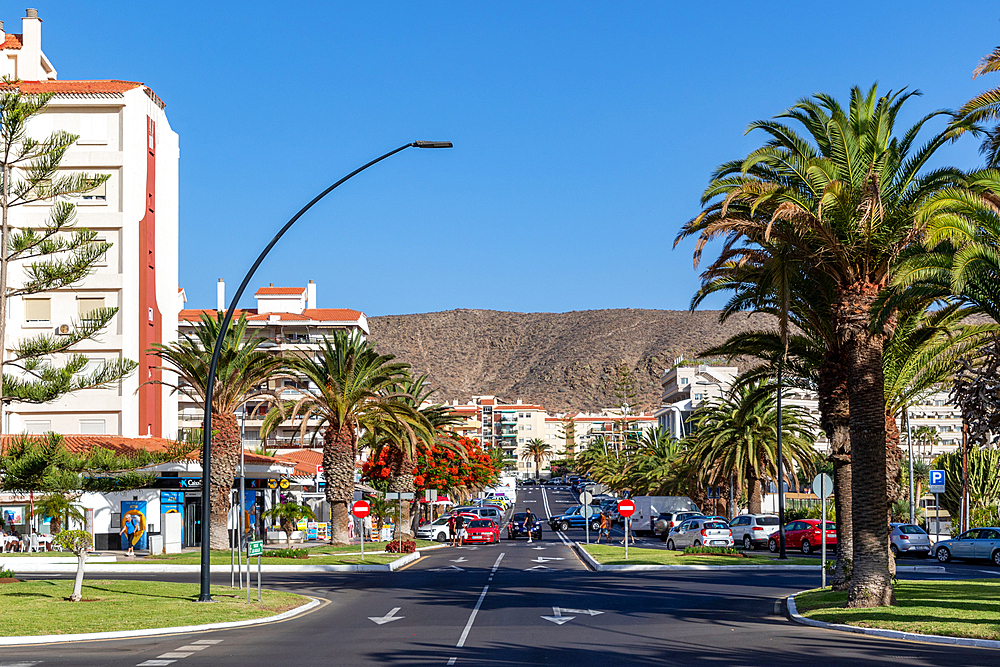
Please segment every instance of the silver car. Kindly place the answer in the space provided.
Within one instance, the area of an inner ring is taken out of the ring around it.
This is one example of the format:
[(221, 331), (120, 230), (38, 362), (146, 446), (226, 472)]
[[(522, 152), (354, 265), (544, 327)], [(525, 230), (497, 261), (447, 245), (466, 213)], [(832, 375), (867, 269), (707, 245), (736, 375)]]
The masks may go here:
[(933, 552), (938, 561), (944, 563), (954, 558), (965, 560), (990, 560), (996, 565), (1000, 566), (1000, 528), (994, 527), (972, 528), (955, 538), (938, 542), (935, 546)]
[(731, 530), (725, 522), (703, 518), (687, 519), (670, 533), (666, 543), (669, 550), (682, 549), (691, 546), (697, 547), (702, 546), (732, 547), (734, 543)]
[(902, 555), (915, 555), (922, 558), (930, 554), (932, 547), (932, 543), (928, 534), (918, 525), (899, 523), (890, 523), (890, 549), (894, 557), (898, 557)]
[(653, 524), (653, 532), (660, 537), (661, 541), (666, 542), (669, 537), (670, 533), (686, 520), (699, 517), (704, 517), (703, 513), (691, 511), (683, 511), (681, 512), (664, 512), (659, 514)]
[(778, 515), (762, 514), (746, 514), (735, 517), (730, 524), (735, 542), (742, 545), (745, 550), (751, 550), (756, 547), (766, 548), (770, 537), (779, 529), (779, 519)]

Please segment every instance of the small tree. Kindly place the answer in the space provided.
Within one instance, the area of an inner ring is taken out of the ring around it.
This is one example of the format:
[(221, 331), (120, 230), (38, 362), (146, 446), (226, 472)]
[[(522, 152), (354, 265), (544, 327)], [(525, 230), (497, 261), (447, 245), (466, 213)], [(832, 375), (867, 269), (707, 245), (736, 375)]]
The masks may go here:
[(286, 545), (290, 547), (291, 535), (295, 531), (297, 523), (301, 520), (306, 518), (315, 519), (315, 516), (311, 508), (304, 504), (290, 503), (285, 503), (276, 506), (262, 514), (266, 518), (270, 518), (277, 521), (283, 531), (286, 535)]
[(543, 461), (551, 457), (552, 453), (552, 447), (540, 438), (535, 438), (528, 442), (521, 458), (527, 460), (533, 460), (536, 467), (536, 480), (540, 475), (540, 466)]
[(567, 458), (571, 459), (575, 456), (576, 440), (576, 424), (572, 416), (567, 415), (566, 417), (560, 420), (560, 436), (565, 442), (564, 448)]
[(79, 506), (75, 505), (70, 495), (64, 492), (52, 492), (40, 499), (36, 506), (39, 514), (43, 517), (47, 516), (51, 517), (51, 531), (53, 535), (58, 534), (63, 527), (70, 530), (72, 520), (81, 523), (85, 520)]
[(70, 602), (79, 602), (82, 598), (82, 585), (84, 574), (85, 563), (88, 553), (93, 545), (90, 533), (83, 530), (67, 530), (59, 533), (55, 540), (59, 546), (74, 553), (78, 559), (78, 567), (74, 583), (74, 588), (70, 598)]

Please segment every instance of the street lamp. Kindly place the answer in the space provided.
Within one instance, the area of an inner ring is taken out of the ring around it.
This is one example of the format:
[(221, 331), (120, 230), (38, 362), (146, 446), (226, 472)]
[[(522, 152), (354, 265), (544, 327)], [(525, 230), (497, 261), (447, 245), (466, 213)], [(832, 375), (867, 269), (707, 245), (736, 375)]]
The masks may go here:
[[(776, 398), (777, 408), (777, 481), (779, 526), (779, 559), (787, 560), (785, 534), (785, 515), (783, 461), (782, 408), (782, 395), (783, 391), (782, 380), (784, 356), (779, 360), (777, 374), (777, 394)], [(821, 525), (825, 526), (826, 516), (821, 518)]]
[(313, 206), (340, 185), (361, 172), (383, 160), (410, 147), (421, 148), (453, 148), (453, 143), (445, 141), (416, 141), (399, 147), (369, 162), (345, 176), (320, 193), (295, 214), (278, 232), (260, 254), (247, 273), (226, 310), (213, 351), (206, 383), (204, 408), (202, 467), (202, 508), (200, 602), (210, 602), (210, 563), (211, 553), (210, 549), (211, 529), (210, 510), (211, 496), (210, 471), (211, 423), (212, 403), (217, 367), (223, 341), (238, 302), (257, 269), (273, 247), (295, 222)]

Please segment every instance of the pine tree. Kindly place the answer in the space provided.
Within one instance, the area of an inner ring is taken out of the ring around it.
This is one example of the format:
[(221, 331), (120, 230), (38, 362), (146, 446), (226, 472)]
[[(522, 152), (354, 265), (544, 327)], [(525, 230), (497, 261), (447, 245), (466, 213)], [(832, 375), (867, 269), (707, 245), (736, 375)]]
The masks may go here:
[[(72, 286), (87, 277), (104, 257), (112, 244), (97, 240), (95, 231), (75, 226), (76, 206), (67, 199), (93, 190), (107, 181), (110, 176), (79, 173), (65, 175), (60, 172), (60, 165), (67, 151), (79, 137), (57, 129), (41, 141), (28, 135), (29, 120), (45, 111), (53, 94), (22, 94), (18, 81), (5, 77), (0, 82), (0, 354), (5, 350), (7, 307), (11, 297), (20, 297)], [(137, 363), (126, 359), (109, 360), (92, 372), (83, 373), (88, 360), (85, 356), (71, 353), (71, 348), (82, 341), (95, 339), (105, 329), (117, 312), (118, 308), (99, 308), (89, 312), (64, 335), (43, 334), (19, 341), (0, 365), (0, 399), (4, 401), (43, 403), (80, 389), (107, 387), (123, 379), (136, 368)], [(37, 202), (52, 202), (49, 215), (40, 228), (30, 226), (16, 227), (10, 223), (11, 208)], [(9, 274), (12, 261), (23, 267), (24, 277), (20, 284), (11, 285)]]

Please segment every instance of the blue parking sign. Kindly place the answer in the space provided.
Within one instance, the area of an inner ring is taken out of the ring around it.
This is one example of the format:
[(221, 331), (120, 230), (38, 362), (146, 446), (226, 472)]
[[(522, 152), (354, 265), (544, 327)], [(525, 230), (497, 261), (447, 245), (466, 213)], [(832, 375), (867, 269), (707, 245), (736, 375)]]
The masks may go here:
[(944, 470), (931, 470), (929, 478), (929, 489), (930, 493), (945, 493), (946, 474)]

